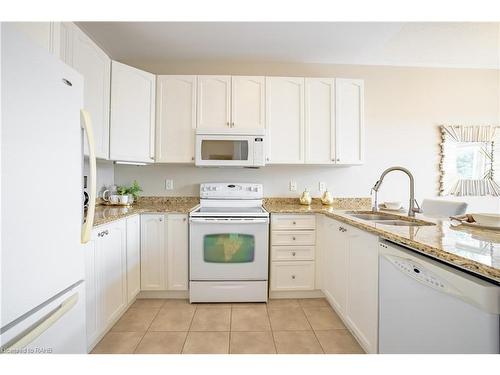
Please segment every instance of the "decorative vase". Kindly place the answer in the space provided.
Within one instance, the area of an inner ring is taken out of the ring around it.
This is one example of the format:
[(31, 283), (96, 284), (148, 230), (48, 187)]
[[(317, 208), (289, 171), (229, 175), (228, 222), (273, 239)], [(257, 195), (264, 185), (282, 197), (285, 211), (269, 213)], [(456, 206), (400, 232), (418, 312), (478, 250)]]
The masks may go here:
[(312, 199), (309, 192), (307, 188), (306, 188), (302, 194), (299, 200), (301, 205), (310, 205), (312, 201)]
[(332, 205), (333, 203), (333, 198), (329, 191), (327, 190), (326, 189), (321, 198), (321, 201), (323, 205)]

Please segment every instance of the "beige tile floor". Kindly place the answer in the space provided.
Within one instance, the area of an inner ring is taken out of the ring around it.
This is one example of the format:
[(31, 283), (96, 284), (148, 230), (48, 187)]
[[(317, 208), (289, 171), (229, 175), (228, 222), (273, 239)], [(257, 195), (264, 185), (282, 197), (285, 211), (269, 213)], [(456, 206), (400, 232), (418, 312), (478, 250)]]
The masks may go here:
[(174, 354), (184, 353), (189, 354), (276, 354), (338, 354), (363, 353), (362, 349), (324, 299), (302, 299), (270, 300), (268, 304), (260, 303), (228, 304), (190, 304), (187, 300), (141, 299), (135, 302), (96, 346), (92, 353), (101, 354), (107, 353)]

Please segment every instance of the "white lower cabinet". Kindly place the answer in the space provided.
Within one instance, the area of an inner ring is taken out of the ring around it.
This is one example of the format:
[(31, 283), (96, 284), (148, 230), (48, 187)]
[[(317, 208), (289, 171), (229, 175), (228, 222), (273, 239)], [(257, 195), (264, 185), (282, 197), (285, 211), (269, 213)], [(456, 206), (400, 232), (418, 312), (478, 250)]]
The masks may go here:
[(141, 290), (161, 290), (165, 289), (165, 269), (166, 263), (165, 259), (166, 253), (166, 240), (165, 231), (164, 214), (143, 214), (141, 217)]
[(272, 214), (271, 219), (271, 254), (270, 277), (270, 290), (273, 292), (310, 291), (315, 289), (315, 254), (316, 232), (316, 219), (315, 215)]
[(167, 290), (175, 290), (184, 291), (188, 290), (188, 218), (186, 214), (169, 214), (167, 217)]
[(188, 289), (188, 222), (186, 214), (143, 214), (141, 217), (141, 290), (156, 291), (163, 291), (167, 290), (178, 291), (184, 291)]
[(87, 345), (89, 350), (95, 345), (97, 340), (105, 333), (124, 311), (127, 305), (127, 278), (126, 257), (127, 253), (126, 240), (126, 223), (124, 219), (94, 228), (91, 239), (85, 246), (85, 268)]
[(325, 217), (323, 229), (324, 246), (323, 253), (323, 291), (328, 300), (357, 338), (365, 350), (370, 353), (376, 353), (378, 341), (378, 237), (374, 235), (353, 227)]
[(131, 303), (140, 291), (140, 224), (140, 215), (136, 215), (126, 219), (127, 247), (127, 302)]

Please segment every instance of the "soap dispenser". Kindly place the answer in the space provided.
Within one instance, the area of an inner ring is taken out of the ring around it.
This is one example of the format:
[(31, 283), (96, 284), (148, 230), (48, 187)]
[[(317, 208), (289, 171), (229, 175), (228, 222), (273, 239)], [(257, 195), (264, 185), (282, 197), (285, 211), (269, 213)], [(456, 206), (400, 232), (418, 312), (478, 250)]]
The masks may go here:
[(310, 194), (307, 188), (305, 188), (305, 189), (301, 196), (299, 200), (301, 205), (310, 205), (312, 201), (311, 195)]

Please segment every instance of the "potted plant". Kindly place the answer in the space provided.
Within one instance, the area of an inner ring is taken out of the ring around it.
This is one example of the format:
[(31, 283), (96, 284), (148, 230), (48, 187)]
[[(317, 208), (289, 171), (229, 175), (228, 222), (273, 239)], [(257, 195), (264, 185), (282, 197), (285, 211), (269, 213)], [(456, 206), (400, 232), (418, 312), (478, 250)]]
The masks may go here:
[(131, 186), (121, 186), (117, 187), (117, 193), (120, 195), (127, 195), (128, 197), (128, 203), (131, 204), (136, 200), (138, 199), (140, 191), (141, 192), (142, 192), (142, 188), (141, 188), (136, 180), (134, 180)]

